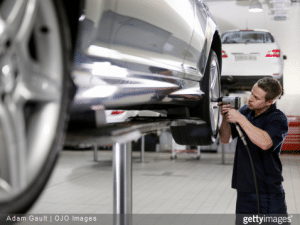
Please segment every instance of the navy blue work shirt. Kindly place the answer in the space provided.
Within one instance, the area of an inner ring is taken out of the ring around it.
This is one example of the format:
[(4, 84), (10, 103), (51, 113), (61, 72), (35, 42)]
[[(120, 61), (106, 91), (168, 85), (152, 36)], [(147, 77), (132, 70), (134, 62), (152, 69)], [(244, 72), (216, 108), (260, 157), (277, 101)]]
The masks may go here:
[[(256, 145), (252, 143), (244, 131), (243, 131), (254, 163), (258, 185), (259, 193), (264, 194), (274, 194), (285, 193), (282, 184), (283, 179), (282, 172), (282, 166), (280, 158), (281, 147), (288, 131), (288, 120), (284, 113), (282, 112), (273, 104), (268, 110), (256, 117), (255, 112), (249, 109), (247, 104), (238, 110), (239, 112), (247, 118), (250, 123), (259, 128), (267, 132), (273, 141), (273, 146), (268, 150), (263, 150)], [(243, 192), (256, 193), (255, 190), (254, 179), (251, 164), (247, 150), (238, 134), (234, 124), (231, 124), (232, 138), (238, 137), (234, 161), (232, 181), (232, 188), (236, 189)]]

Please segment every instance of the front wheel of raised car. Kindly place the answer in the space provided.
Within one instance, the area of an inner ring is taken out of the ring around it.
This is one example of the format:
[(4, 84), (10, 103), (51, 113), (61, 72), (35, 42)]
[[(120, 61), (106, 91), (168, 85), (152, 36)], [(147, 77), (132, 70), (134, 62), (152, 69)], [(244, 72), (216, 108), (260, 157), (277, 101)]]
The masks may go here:
[(175, 142), (181, 145), (210, 145), (214, 143), (218, 134), (220, 113), (219, 108), (216, 101), (220, 96), (221, 92), (220, 81), (221, 76), (218, 58), (214, 50), (211, 50), (209, 56), (205, 72), (203, 79), (201, 83), (201, 90), (205, 93), (204, 97), (200, 100), (199, 105), (195, 108), (191, 109), (193, 114), (200, 118), (203, 122), (199, 121), (199, 122), (191, 120), (182, 121), (178, 122), (173, 122), (171, 126), (171, 132)]
[(66, 25), (63, 12), (58, 0), (1, 0), (0, 5), (0, 66), (1, 70), (0, 97), (0, 214), (24, 213), (31, 207), (42, 191), (47, 182), (55, 164), (62, 142), (67, 116), (67, 110), (71, 98), (70, 94), (71, 84), (69, 75), (70, 55), (67, 48)]

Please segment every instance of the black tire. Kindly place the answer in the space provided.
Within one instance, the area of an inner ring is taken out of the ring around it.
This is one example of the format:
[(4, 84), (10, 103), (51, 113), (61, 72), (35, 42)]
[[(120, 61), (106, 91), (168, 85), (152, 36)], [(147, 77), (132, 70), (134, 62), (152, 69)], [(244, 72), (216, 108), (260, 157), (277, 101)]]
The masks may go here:
[(214, 143), (218, 134), (219, 126), (219, 119), (220, 115), (219, 108), (214, 100), (220, 97), (221, 92), (220, 81), (221, 77), (219, 65), (218, 58), (215, 52), (211, 49), (209, 56), (205, 72), (203, 79), (201, 83), (201, 89), (205, 94), (199, 105), (195, 109), (191, 109), (191, 115), (194, 117), (200, 118), (206, 123), (196, 123), (192, 121), (188, 122), (183, 125), (175, 125), (177, 124), (171, 126), (171, 132), (175, 142), (181, 145), (210, 145)]
[[(27, 1), (23, 0), (18, 1), (2, 0), (0, 7), (0, 11), (5, 11), (9, 16), (11, 6), (19, 9), (18, 18), (10, 24), (8, 18), (4, 18), (6, 33), (0, 37), (1, 49), (5, 44), (6, 51), (0, 53), (0, 62), (6, 60), (10, 62), (13, 75), (11, 79), (12, 88), (0, 89), (1, 94), (0, 107), (0, 146), (0, 153), (2, 157), (0, 161), (0, 214), (19, 214), (26, 213), (34, 203), (44, 188), (51, 174), (63, 143), (65, 127), (68, 117), (68, 111), (73, 91), (73, 87), (70, 77), (70, 68), (71, 50), (69, 45), (70, 37), (67, 32), (68, 27), (66, 21), (64, 12), (58, 0)], [(9, 30), (7, 26), (15, 26), (16, 29)], [(29, 13), (29, 8), (34, 10)], [(21, 32), (24, 27), (26, 32)], [(2, 72), (1, 79), (4, 76)]]

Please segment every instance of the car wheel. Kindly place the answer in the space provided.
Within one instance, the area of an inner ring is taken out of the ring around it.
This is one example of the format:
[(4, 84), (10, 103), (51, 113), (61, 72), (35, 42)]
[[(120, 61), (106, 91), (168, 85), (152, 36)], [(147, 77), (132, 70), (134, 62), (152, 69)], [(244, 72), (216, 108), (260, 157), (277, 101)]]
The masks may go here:
[(201, 83), (201, 89), (205, 94), (198, 107), (191, 109), (191, 115), (202, 119), (204, 123), (198, 122), (188, 121), (183, 124), (182, 123), (173, 123), (171, 126), (171, 131), (174, 139), (176, 143), (183, 145), (209, 145), (214, 143), (218, 134), (219, 126), (219, 121), (220, 113), (219, 108), (215, 99), (219, 98), (221, 93), (220, 82), (220, 77), (221, 77), (219, 65), (218, 58), (215, 52), (211, 49), (209, 56), (205, 72), (203, 79)]
[(71, 85), (69, 73), (70, 55), (66, 47), (66, 38), (64, 30), (66, 26), (61, 9), (58, 5), (59, 1), (43, 0), (2, 0), (0, 7), (0, 79), (0, 199), (0, 214), (17, 213), (25, 213), (33, 204), (43, 189), (48, 179), (56, 161), (59, 149), (62, 143), (67, 111), (71, 96), (70, 95)]

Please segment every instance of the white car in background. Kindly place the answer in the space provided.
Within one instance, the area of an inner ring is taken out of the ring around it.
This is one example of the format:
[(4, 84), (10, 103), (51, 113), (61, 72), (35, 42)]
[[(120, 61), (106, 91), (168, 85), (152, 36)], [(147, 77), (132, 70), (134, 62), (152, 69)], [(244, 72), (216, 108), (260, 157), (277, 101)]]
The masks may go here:
[(268, 76), (273, 77), (279, 80), (283, 87), (283, 61), (287, 57), (282, 55), (279, 45), (276, 42), (273, 36), (269, 31), (260, 29), (246, 30), (232, 30), (224, 32), (221, 37), (222, 43), (222, 52), (223, 64), (221, 80), (222, 90), (226, 92), (243, 91), (249, 91), (258, 79)]
[(141, 111), (133, 110), (105, 110), (105, 117), (106, 123), (118, 123), (126, 121), (133, 117), (159, 117), (160, 115), (161, 114), (156, 112), (145, 110)]
[(137, 116), (138, 111), (134, 111), (116, 110), (105, 110), (105, 113), (106, 123), (117, 123), (127, 121), (129, 117), (133, 117)]

